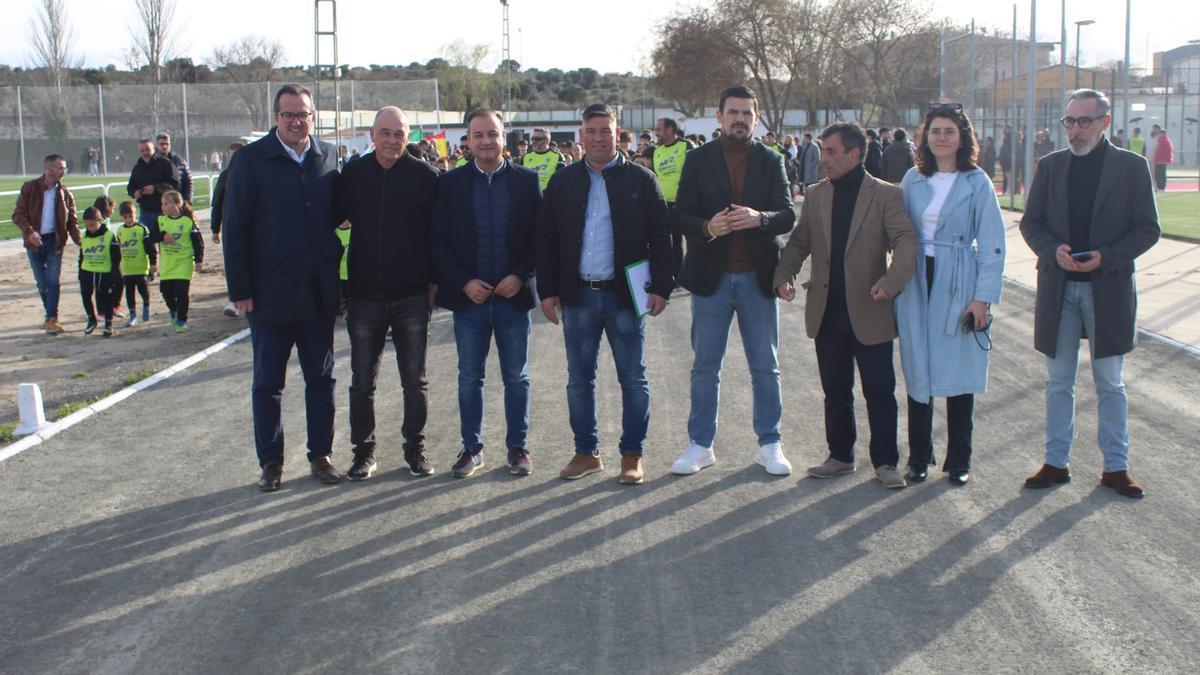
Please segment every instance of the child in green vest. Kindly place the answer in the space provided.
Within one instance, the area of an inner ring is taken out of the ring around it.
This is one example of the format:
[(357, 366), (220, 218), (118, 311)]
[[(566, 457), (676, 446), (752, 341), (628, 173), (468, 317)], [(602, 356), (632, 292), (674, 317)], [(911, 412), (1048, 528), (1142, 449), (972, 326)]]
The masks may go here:
[(108, 337), (112, 336), (112, 308), (113, 288), (119, 284), (120, 247), (116, 237), (109, 231), (104, 223), (100, 211), (94, 207), (88, 207), (83, 213), (86, 229), (81, 239), (79, 261), (79, 279), (83, 305), (88, 318), (84, 332), (86, 336), (92, 334), (97, 328), (97, 310), (104, 320), (103, 336)]
[(132, 327), (138, 324), (136, 294), (140, 294), (142, 301), (142, 321), (146, 321), (150, 318), (149, 295), (147, 275), (157, 272), (157, 251), (151, 240), (149, 229), (138, 221), (138, 215), (134, 202), (124, 200), (117, 209), (124, 223), (117, 231), (116, 235), (121, 249), (121, 258), (120, 269), (123, 280), (126, 303), (129, 309), (129, 317), (124, 327)]
[(348, 220), (344, 220), (338, 227), (335, 232), (343, 247), (343, 252), (341, 258), (339, 275), (340, 277), (340, 305), (338, 314), (338, 318), (342, 318), (345, 314), (348, 304), (348, 260), (350, 240), (350, 232), (351, 224)]
[[(93, 203), (93, 207), (99, 211), (102, 221), (106, 228), (116, 236), (118, 229), (113, 227), (111, 220), (115, 207), (115, 202), (112, 197), (104, 194), (97, 197)], [(121, 294), (123, 281), (119, 278), (111, 290), (113, 295), (111, 303), (114, 318), (124, 318), (125, 314), (121, 308)]]
[(160, 291), (168, 308), (171, 322), (178, 334), (188, 331), (187, 321), (191, 278), (197, 265), (202, 263), (204, 248), (203, 240), (196, 224), (194, 212), (178, 191), (168, 190), (162, 196), (163, 215), (158, 217), (158, 236), (161, 243), (159, 258), (159, 277)]

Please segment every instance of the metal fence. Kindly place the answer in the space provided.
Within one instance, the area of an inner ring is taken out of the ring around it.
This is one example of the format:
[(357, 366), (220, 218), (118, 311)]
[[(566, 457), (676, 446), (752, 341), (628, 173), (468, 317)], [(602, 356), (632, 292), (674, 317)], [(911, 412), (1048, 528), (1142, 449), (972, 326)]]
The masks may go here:
[[(40, 173), (41, 158), (53, 152), (65, 156), (72, 175), (124, 174), (137, 158), (136, 140), (163, 132), (172, 135), (174, 150), (186, 158), (194, 170), (216, 169), (211, 155), (221, 155), (230, 142), (270, 129), (273, 97), (281, 82), (252, 83), (72, 86), (59, 89), (52, 87), (0, 87), (0, 175), (28, 175)], [(340, 125), (347, 129), (364, 118), (355, 111), (372, 111), (389, 104), (412, 110), (439, 111), (437, 80), (410, 81), (344, 81), (341, 88), (342, 110)]]

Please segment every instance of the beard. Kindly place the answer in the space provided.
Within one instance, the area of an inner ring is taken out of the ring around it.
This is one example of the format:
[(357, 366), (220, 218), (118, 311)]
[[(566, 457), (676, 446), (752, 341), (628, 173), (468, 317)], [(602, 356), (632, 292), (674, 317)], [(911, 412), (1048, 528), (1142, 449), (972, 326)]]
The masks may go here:
[[(1088, 155), (1099, 144), (1102, 134), (1090, 139), (1080, 136), (1070, 139), (1069, 138), (1068, 147), (1072, 155), (1082, 157)], [(1075, 140), (1082, 140), (1086, 143), (1081, 146), (1077, 146)]]

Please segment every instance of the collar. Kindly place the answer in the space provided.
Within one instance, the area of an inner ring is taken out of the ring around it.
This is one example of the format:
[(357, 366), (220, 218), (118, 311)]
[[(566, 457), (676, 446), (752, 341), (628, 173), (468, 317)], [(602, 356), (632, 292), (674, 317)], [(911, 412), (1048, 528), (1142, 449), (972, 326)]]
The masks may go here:
[(621, 164), (624, 162), (624, 156), (619, 152), (617, 152), (615, 157), (600, 170), (595, 170), (585, 157), (582, 162), (589, 173), (598, 176), (602, 176), (604, 171)]
[(317, 155), (322, 155), (318, 144), (314, 143), (310, 135), (306, 140), (306, 146), (302, 152), (298, 153), (289, 146), (284, 143), (278, 133), (277, 127), (272, 127), (270, 133), (278, 140), (275, 149), (277, 151), (268, 155), (283, 153), (298, 163), (302, 163), (306, 155), (310, 151)]
[(42, 187), (43, 191), (48, 191), (56, 189), (61, 186), (61, 181), (57, 181), (53, 184), (48, 186), (46, 184), (46, 178), (44, 174), (40, 180)]
[(730, 135), (723, 133), (719, 140), (720, 145), (722, 149), (727, 152), (748, 152), (750, 146), (754, 143), (753, 139), (747, 139), (747, 141), (741, 141), (734, 138)]
[(864, 165), (860, 163), (853, 169), (837, 179), (830, 179), (835, 188), (842, 187), (850, 187), (856, 184), (863, 182), (865, 171)]
[(471, 160), (470, 164), (475, 170), (477, 174), (490, 180), (506, 170), (509, 162), (509, 160), (502, 155), (500, 165), (494, 171), (489, 174), (479, 166), (476, 159)]
[(1083, 156), (1071, 155), (1072, 160), (1085, 162), (1092, 161), (1098, 162), (1102, 160), (1110, 144), (1106, 135), (1102, 135), (1099, 142), (1090, 152)]

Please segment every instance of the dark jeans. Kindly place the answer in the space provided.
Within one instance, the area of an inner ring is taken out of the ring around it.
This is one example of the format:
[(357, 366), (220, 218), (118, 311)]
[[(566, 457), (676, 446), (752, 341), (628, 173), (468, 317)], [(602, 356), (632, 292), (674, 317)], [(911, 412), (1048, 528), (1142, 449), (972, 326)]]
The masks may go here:
[(896, 381), (893, 363), (893, 341), (867, 346), (857, 340), (845, 311), (831, 306), (824, 317), (820, 331), (815, 341), (819, 372), (824, 393), (826, 436), (831, 456), (843, 462), (853, 462), (856, 437), (853, 388), (854, 371), (857, 364), (867, 407), (871, 437), (869, 447), (872, 464), (876, 467), (898, 465), (897, 428), (898, 407), (894, 393)]
[(595, 383), (601, 337), (606, 334), (622, 391), (622, 433), (618, 449), (622, 455), (642, 456), (649, 420), (649, 391), (644, 358), (644, 318), (639, 318), (633, 309), (619, 308), (614, 290), (594, 290), (581, 285), (579, 298), (575, 303), (564, 306), (562, 319), (568, 369), (567, 398), (570, 424), (573, 432), (576, 454), (598, 454), (599, 440), (596, 410)]
[(423, 294), (392, 300), (350, 299), (347, 316), (347, 326), (351, 347), (351, 365), (350, 406), (351, 440), (356, 455), (374, 454), (376, 424), (374, 398), (380, 361), (389, 328), (391, 329), (403, 394), (404, 415), (402, 425), (403, 447), (406, 452), (424, 450), (424, 431), (428, 413), (428, 383), (426, 377), (426, 357), (430, 311), (428, 298)]
[(252, 407), (255, 444), (260, 466), (270, 461), (282, 461), (284, 453), (284, 434), (281, 416), (281, 403), (287, 367), (294, 346), (296, 350), (304, 378), (308, 447), (307, 459), (311, 461), (331, 454), (334, 431), (334, 390), (333, 319), (323, 319), (298, 323), (267, 323), (256, 320), (252, 311), (247, 314), (251, 334), (253, 361)]
[[(943, 468), (947, 472), (970, 469), (972, 445), (974, 394), (963, 394), (946, 398), (948, 425), (948, 449)], [(909, 466), (922, 467), (937, 463), (933, 453), (932, 438), (933, 410), (932, 399), (929, 404), (921, 403), (909, 397), (907, 401), (908, 405), (908, 437), (910, 449)]]
[[(83, 305), (89, 321), (97, 321), (97, 311), (106, 324), (110, 324), (113, 316), (113, 301), (116, 294), (117, 277), (112, 273), (88, 272), (80, 269), (79, 279)], [(93, 306), (93, 296), (96, 300)]]
[(42, 244), (38, 251), (26, 250), (27, 254), (42, 303), (46, 319), (57, 318), (60, 295), (60, 280), (62, 257), (62, 253), (58, 251), (56, 242), (57, 236), (54, 232), (46, 234), (41, 234)]
[(531, 330), (530, 310), (517, 309), (509, 299), (494, 297), (484, 303), (471, 305), (454, 313), (454, 330), (458, 356), (458, 398), (463, 449), (476, 453), (484, 448), (481, 433), (484, 410), (484, 384), (488, 354), (494, 333), (504, 390), (507, 449), (525, 449), (529, 425), (530, 407), (530, 382), (528, 372), (528, 341)]
[(1158, 191), (1165, 191), (1167, 184), (1167, 174), (1168, 164), (1154, 164), (1154, 181)]
[(189, 302), (190, 280), (184, 279), (160, 279), (160, 292), (169, 311), (173, 312), (176, 320), (181, 323), (187, 321)]
[(131, 313), (137, 308), (135, 292), (141, 296), (144, 306), (148, 307), (150, 302), (148, 286), (145, 275), (124, 276), (124, 287), (126, 303)]

